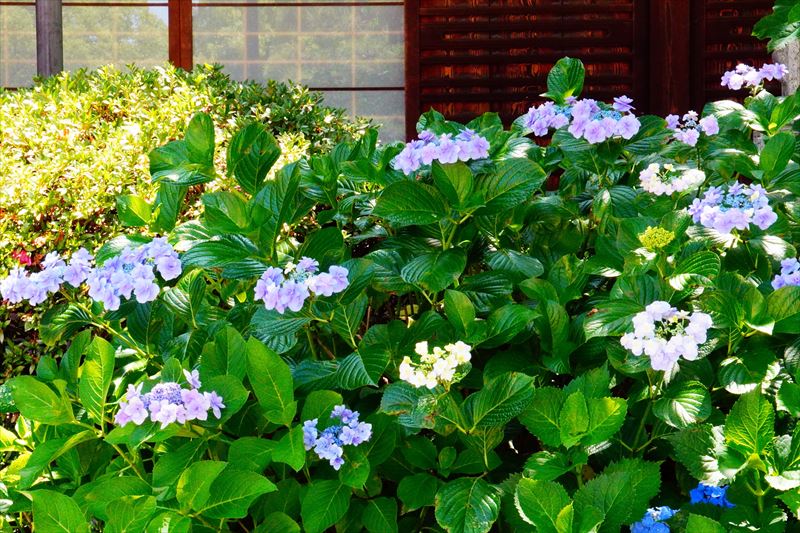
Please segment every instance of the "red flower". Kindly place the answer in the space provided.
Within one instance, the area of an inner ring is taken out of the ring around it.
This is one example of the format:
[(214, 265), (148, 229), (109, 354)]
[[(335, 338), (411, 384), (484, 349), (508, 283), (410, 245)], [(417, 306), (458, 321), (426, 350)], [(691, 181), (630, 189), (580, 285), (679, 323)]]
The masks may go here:
[(15, 251), (11, 254), (14, 259), (18, 261), (21, 265), (28, 266), (32, 265), (32, 259), (24, 249), (20, 249)]

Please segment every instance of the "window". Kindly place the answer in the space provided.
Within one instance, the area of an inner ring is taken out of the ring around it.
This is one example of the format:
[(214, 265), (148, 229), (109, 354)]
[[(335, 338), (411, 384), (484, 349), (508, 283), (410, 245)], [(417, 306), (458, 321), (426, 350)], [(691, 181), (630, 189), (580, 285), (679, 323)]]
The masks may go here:
[(36, 72), (36, 37), (35, 6), (34, 1), (26, 2), (5, 2), (0, 0), (0, 87), (18, 87), (29, 85)]
[(195, 63), (220, 63), (231, 76), (240, 80), (251, 79), (259, 81), (270, 79), (297, 81), (324, 92), (328, 104), (347, 108), (354, 114), (372, 117), (383, 126), (380, 134), (385, 141), (404, 138), (404, 63), (403, 2), (367, 1), (358, 2), (297, 0), (291, 1), (260, 1), (242, 2), (201, 0), (193, 5), (193, 46)]

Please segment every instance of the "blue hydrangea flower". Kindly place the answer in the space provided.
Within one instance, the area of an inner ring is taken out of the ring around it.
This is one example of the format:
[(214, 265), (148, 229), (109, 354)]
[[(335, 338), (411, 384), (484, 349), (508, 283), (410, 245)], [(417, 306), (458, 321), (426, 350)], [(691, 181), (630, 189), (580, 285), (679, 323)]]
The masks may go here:
[(718, 487), (704, 484), (700, 482), (697, 487), (690, 491), (690, 500), (692, 504), (705, 503), (726, 508), (731, 508), (735, 505), (728, 501), (726, 494), (729, 486)]
[(303, 424), (303, 434), (304, 446), (307, 451), (312, 450), (320, 459), (327, 460), (335, 470), (339, 470), (344, 463), (343, 455), (344, 451), (343, 446), (357, 446), (371, 439), (372, 429), (371, 424), (359, 421), (359, 412), (348, 409), (345, 405), (336, 405), (331, 414), (331, 418), (338, 421), (320, 432), (318, 428), (318, 419), (307, 420)]
[(339, 266), (331, 266), (328, 272), (318, 272), (318, 261), (304, 256), (297, 264), (289, 263), (284, 270), (274, 267), (269, 267), (257, 282), (254, 293), (254, 298), (263, 302), (267, 310), (275, 310), (282, 315), (287, 309), (296, 312), (301, 310), (306, 300), (313, 294), (317, 296), (327, 296), (344, 291), (349, 284), (348, 276), (349, 272), (346, 268)]
[(669, 533), (670, 529), (668, 525), (662, 522), (667, 520), (676, 514), (678, 511), (665, 506), (648, 509), (642, 520), (631, 525), (631, 533)]
[(430, 131), (426, 130), (419, 134), (419, 138), (406, 144), (405, 148), (392, 160), (392, 167), (408, 175), (416, 171), (424, 165), (430, 165), (434, 160), (444, 164), (488, 158), (490, 145), (486, 139), (470, 129), (465, 129), (454, 137), (450, 134), (443, 134), (439, 136)]

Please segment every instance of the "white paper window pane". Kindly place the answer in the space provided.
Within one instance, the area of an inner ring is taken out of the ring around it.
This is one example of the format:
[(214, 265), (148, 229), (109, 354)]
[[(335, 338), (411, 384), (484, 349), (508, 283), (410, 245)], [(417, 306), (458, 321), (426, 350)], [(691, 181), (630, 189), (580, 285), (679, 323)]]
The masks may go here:
[(107, 7), (99, 6), (82, 6), (71, 5), (63, 7), (64, 57), (64, 69), (71, 70), (83, 67), (94, 68), (111, 63), (120, 69), (129, 64), (145, 67), (149, 67), (162, 64), (168, 60), (168, 7), (161, 5), (144, 6), (140, 5)]
[(325, 100), (328, 104), (347, 109), (352, 116), (361, 116), (373, 118), (375, 123), (382, 124), (380, 130), (380, 139), (384, 142), (391, 142), (405, 139), (404, 99), (404, 91), (325, 91)]
[(36, 44), (35, 21), (35, 7), (31, 5), (0, 5), (0, 87), (21, 87), (31, 85), (36, 72)]

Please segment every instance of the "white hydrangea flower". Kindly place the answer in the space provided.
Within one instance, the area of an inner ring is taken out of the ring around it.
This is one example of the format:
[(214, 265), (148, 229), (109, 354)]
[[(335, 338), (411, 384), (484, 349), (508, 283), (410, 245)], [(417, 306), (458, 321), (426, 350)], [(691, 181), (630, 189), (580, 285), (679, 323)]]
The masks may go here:
[(660, 165), (657, 163), (653, 163), (641, 172), (639, 177), (641, 186), (644, 190), (657, 196), (664, 195), (670, 195), (676, 192), (682, 192), (699, 186), (705, 181), (706, 177), (702, 170), (689, 168), (680, 169), (671, 164)]
[(681, 357), (688, 361), (696, 360), (699, 355), (699, 346), (707, 341), (707, 331), (713, 324), (710, 315), (700, 312), (689, 313), (685, 311), (681, 311), (664, 301), (654, 301), (641, 312), (635, 315), (632, 320), (634, 331), (623, 335), (620, 340), (621, 345), (636, 356), (646, 355), (650, 358), (652, 369), (668, 371), (676, 365)]
[(410, 357), (404, 357), (399, 367), (399, 378), (417, 388), (426, 387), (433, 390), (439, 383), (447, 386), (456, 380), (458, 370), (471, 360), (471, 347), (461, 341), (441, 347), (434, 347), (431, 353), (427, 340), (416, 344), (415, 352), (419, 357), (419, 363), (414, 363)]

